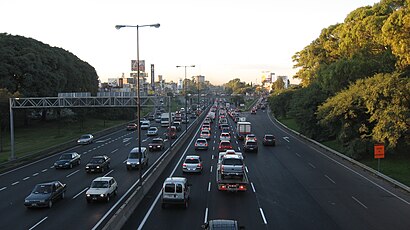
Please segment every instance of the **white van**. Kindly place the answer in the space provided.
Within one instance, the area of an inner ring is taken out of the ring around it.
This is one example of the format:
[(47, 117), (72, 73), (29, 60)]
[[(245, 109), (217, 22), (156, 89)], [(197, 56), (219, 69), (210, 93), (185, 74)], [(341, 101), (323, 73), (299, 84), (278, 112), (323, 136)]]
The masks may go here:
[(167, 204), (183, 204), (185, 209), (188, 207), (188, 203), (190, 191), (190, 184), (188, 184), (188, 182), (186, 178), (182, 177), (170, 177), (165, 180), (163, 184), (162, 193), (162, 208), (165, 208)]
[(141, 121), (141, 128), (142, 130), (146, 130), (150, 128), (150, 121), (148, 120), (145, 120)]
[[(134, 169), (139, 169), (140, 165), (142, 166), (140, 167), (148, 166), (148, 161), (147, 148), (145, 147), (141, 147), (141, 153), (139, 153), (138, 148), (139, 147), (134, 147), (130, 152), (126, 161), (126, 166), (127, 170)], [(141, 158), (141, 163), (140, 161)]]

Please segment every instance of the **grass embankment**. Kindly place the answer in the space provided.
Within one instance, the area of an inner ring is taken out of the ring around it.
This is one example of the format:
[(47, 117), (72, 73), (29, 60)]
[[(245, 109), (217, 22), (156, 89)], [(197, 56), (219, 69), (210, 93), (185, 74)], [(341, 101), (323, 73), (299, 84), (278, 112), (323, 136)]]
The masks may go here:
[[(47, 122), (33, 121), (29, 127), (19, 127), (15, 128), (15, 153), (17, 158), (37, 152), (53, 146), (73, 140), (86, 133), (92, 133), (127, 122), (126, 120), (109, 120), (91, 119), (91, 118), (81, 122), (66, 124), (62, 122), (52, 121)], [(10, 143), (10, 133), (4, 133), (3, 138), (3, 150), (0, 154), (0, 163), (7, 161), (9, 159), (11, 150)]]
[[(386, 154), (385, 159), (381, 159), (380, 168), (380, 172), (410, 187), (410, 156), (397, 155), (391, 154)], [(279, 118), (278, 120), (289, 128), (298, 132), (300, 132), (300, 129), (296, 123), (295, 119), (289, 118)], [(344, 154), (342, 146), (335, 140), (331, 140), (320, 143), (339, 152)], [(378, 171), (378, 159), (368, 158), (364, 159), (358, 161)]]

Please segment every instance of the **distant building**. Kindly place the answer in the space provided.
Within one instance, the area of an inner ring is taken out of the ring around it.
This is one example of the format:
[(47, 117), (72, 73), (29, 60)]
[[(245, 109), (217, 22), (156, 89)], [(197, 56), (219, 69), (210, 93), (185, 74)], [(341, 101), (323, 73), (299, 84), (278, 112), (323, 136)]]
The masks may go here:
[(195, 76), (195, 80), (198, 84), (198, 82), (201, 83), (205, 83), (205, 76), (199, 75), (197, 76)]

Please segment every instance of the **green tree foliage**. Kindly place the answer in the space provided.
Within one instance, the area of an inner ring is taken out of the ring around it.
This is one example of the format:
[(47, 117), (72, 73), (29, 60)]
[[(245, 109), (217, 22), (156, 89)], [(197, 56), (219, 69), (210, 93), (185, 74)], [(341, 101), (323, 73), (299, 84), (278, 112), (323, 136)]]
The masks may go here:
[(339, 140), (346, 144), (350, 141), (359, 138), (364, 141), (368, 141), (384, 143), (390, 148), (395, 148), (400, 140), (405, 140), (407, 145), (410, 145), (410, 78), (394, 74), (379, 74), (367, 79), (359, 80), (348, 88), (335, 96), (330, 98), (322, 105), (318, 109), (318, 115), (321, 124), (327, 127), (340, 127), (341, 129)]
[(269, 96), (268, 100), (269, 106), (274, 115), (277, 117), (287, 118), (288, 114), (288, 112), (290, 109), (291, 102), (293, 95), (296, 92), (293, 90), (286, 90), (279, 92), (275, 92)]
[(15, 36), (2, 33), (0, 37), (0, 88), (5, 88), (11, 93), (19, 92), (24, 97), (35, 97), (56, 96), (60, 92), (90, 92), (96, 94), (98, 87), (98, 77), (94, 68), (71, 53), (60, 48), (52, 47), (30, 38), (26, 38), (21, 36)]
[(285, 88), (285, 84), (281, 78), (278, 78), (272, 85), (272, 90), (277, 92), (283, 90)]

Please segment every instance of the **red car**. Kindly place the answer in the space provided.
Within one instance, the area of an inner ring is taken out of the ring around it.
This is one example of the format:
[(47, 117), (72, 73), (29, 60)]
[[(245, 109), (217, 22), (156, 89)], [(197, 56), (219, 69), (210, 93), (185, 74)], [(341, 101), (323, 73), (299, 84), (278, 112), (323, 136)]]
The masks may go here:
[(231, 141), (220, 141), (218, 148), (219, 151), (221, 152), (232, 149), (233, 148), (230, 142)]

